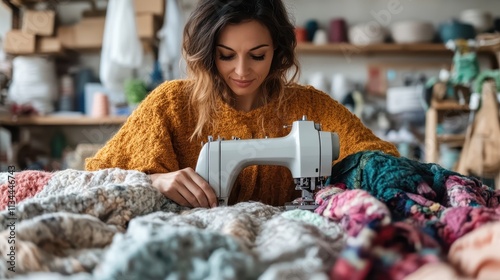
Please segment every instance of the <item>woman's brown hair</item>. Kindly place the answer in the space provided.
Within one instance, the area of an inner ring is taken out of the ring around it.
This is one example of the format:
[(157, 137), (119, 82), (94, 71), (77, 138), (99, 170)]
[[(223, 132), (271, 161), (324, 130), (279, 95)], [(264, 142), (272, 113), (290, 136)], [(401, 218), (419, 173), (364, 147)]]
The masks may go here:
[[(183, 48), (183, 55), (186, 61), (188, 75), (193, 81), (191, 89), (190, 102), (192, 107), (198, 114), (197, 124), (193, 133), (191, 139), (201, 136), (203, 128), (207, 123), (211, 124), (212, 117), (216, 109), (216, 101), (219, 96), (225, 101), (231, 104), (232, 97), (230, 90), (218, 73), (215, 63), (216, 44), (221, 31), (227, 24), (236, 24), (250, 20), (255, 20), (267, 27), (271, 35), (275, 49), (269, 74), (262, 84), (263, 95), (262, 100), (265, 105), (271, 96), (277, 95), (280, 106), (285, 97), (284, 90), (285, 86), (296, 79), (299, 69), (295, 53), (296, 41), (294, 29), (282, 0), (200, 0), (197, 6), (191, 15), (184, 29)], [(288, 71), (292, 69), (290, 77)]]

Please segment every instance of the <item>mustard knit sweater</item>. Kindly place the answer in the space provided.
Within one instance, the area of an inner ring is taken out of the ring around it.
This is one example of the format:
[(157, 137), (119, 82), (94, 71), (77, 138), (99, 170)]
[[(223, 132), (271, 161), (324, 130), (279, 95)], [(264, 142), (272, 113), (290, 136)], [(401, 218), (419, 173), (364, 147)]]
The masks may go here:
[[(220, 136), (229, 140), (233, 135), (242, 139), (273, 137), (282, 137), (288, 134), (290, 130), (282, 126), (291, 124), (306, 115), (308, 119), (322, 125), (322, 130), (338, 133), (340, 140), (340, 160), (351, 154), (365, 150), (378, 150), (394, 155), (399, 155), (394, 145), (381, 140), (362, 124), (360, 120), (343, 106), (326, 94), (308, 86), (294, 85), (286, 88), (286, 93), (289, 97), (278, 112), (277, 99), (273, 99), (265, 106), (246, 112), (236, 110), (221, 100), (217, 101), (218, 110), (214, 117), (215, 127), (203, 129), (204, 136), (191, 142), (189, 138), (193, 132), (197, 118), (188, 105), (189, 93), (185, 86), (190, 82), (186, 80), (176, 80), (163, 83), (150, 93), (119, 130), (94, 157), (86, 160), (86, 170), (96, 170), (114, 167), (138, 170), (149, 174), (171, 172), (188, 167), (195, 168), (201, 147), (201, 141), (205, 141), (209, 135)], [(295, 190), (290, 172), (287, 168), (279, 166), (251, 166), (244, 169), (239, 175), (230, 195), (229, 203), (252, 200), (278, 206), (290, 201), (300, 196), (300, 192)]]

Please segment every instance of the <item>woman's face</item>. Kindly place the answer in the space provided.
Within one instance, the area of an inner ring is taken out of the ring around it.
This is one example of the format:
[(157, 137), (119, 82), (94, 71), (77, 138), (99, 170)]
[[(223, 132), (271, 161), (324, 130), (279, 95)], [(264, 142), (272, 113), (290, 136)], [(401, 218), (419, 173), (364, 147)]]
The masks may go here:
[(253, 102), (260, 91), (260, 87), (269, 73), (273, 57), (274, 49), (271, 36), (268, 29), (257, 21), (253, 20), (233, 25), (228, 25), (222, 29), (216, 45), (216, 66), (219, 73), (229, 87), (236, 96), (237, 103), (241, 101), (244, 108), (249, 106), (251, 107)]

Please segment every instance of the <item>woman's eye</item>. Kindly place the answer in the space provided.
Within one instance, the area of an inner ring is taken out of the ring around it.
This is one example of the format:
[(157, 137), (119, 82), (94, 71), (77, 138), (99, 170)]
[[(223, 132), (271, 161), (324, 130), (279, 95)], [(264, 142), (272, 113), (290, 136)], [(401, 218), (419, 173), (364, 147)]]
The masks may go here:
[(252, 56), (253, 59), (259, 61), (260, 61), (264, 60), (265, 56), (266, 55), (263, 55), (259, 56)]
[(234, 57), (233, 55), (227, 56), (223, 56), (225, 55), (220, 54), (219, 59), (221, 60), (228, 61), (226, 60), (230, 60)]

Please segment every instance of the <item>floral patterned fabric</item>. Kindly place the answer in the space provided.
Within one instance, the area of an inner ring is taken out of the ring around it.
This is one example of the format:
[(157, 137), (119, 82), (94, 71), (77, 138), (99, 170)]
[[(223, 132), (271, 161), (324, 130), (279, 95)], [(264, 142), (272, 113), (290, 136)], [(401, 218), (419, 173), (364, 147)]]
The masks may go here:
[(395, 157), (379, 152), (370, 151), (351, 155), (333, 167), (328, 187), (316, 194), (316, 202), (321, 206), (316, 209), (317, 213), (341, 224), (349, 236), (346, 247), (331, 271), (331, 279), (402, 279), (426, 263), (446, 262), (446, 255), (451, 245), (458, 239), (485, 224), (500, 220), (500, 193), (483, 184), (475, 178), (467, 177), (443, 168), (436, 164), (427, 164), (404, 158)]

